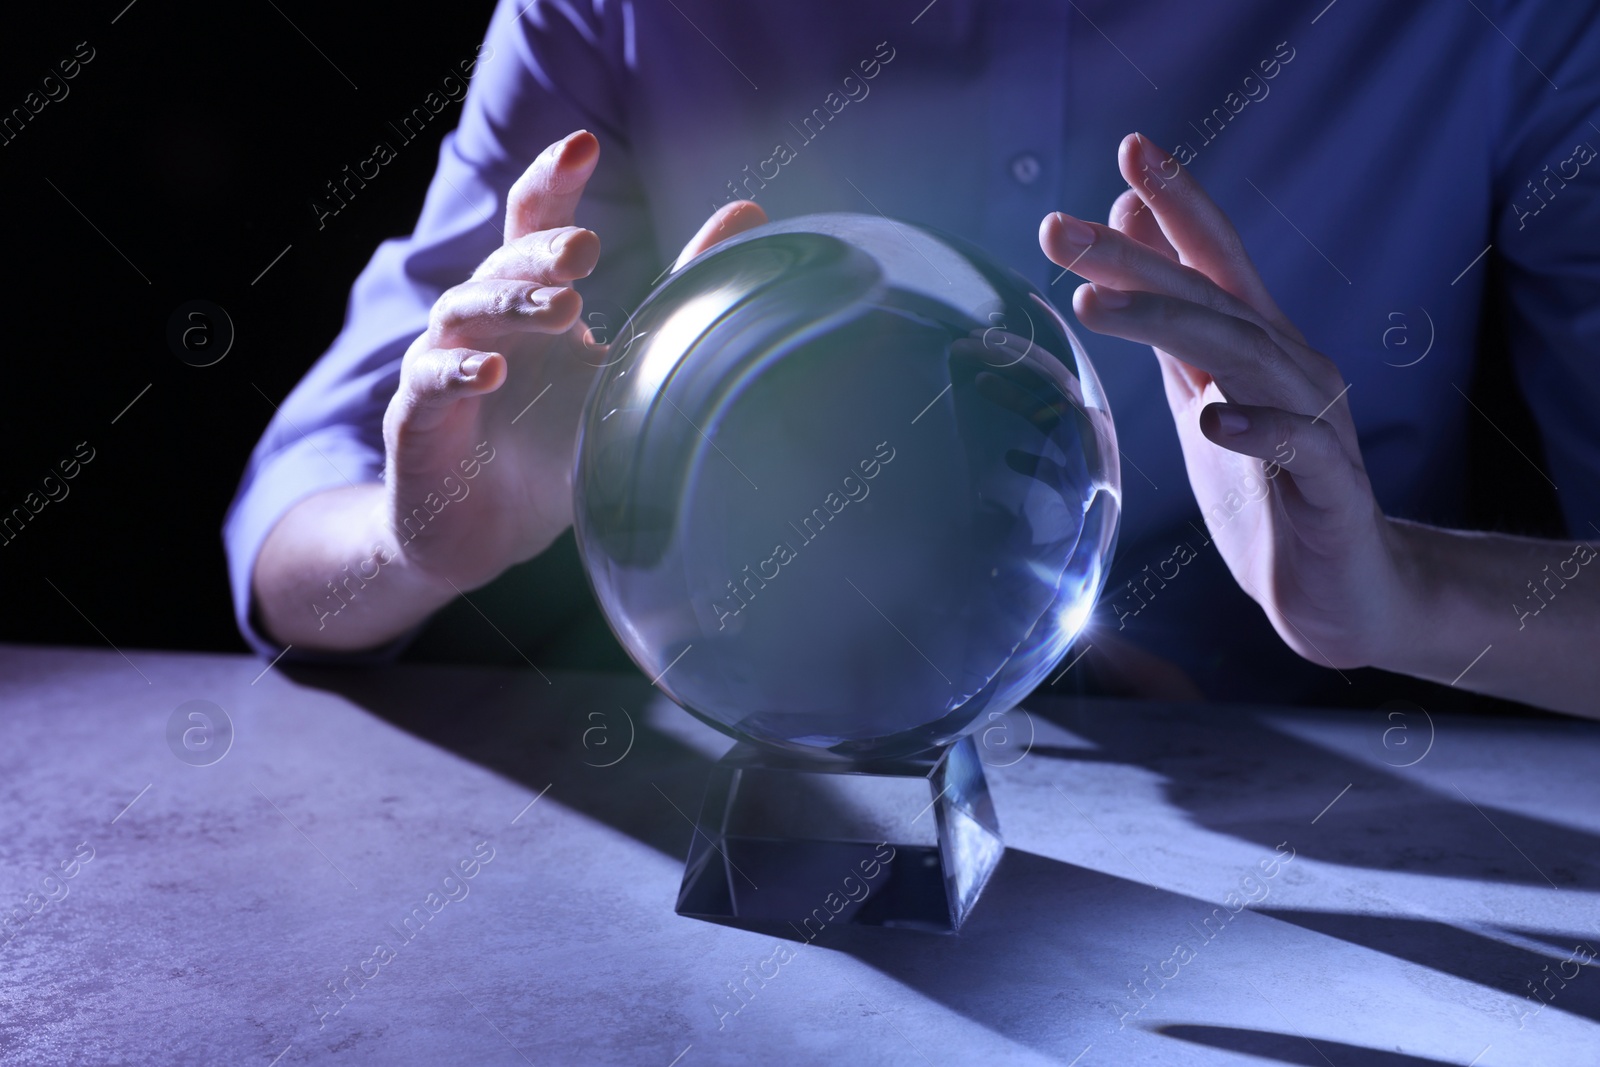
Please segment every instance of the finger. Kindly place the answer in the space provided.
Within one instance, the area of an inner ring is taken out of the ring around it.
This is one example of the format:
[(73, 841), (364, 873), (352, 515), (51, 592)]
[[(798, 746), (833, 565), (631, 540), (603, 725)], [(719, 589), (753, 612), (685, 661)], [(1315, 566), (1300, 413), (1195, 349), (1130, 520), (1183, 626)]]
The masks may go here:
[(497, 348), (495, 342), (511, 334), (538, 333), (561, 333), (571, 328), (582, 308), (582, 298), (570, 287), (529, 287), (526, 283), (500, 279), (464, 283), (447, 290), (434, 305), (430, 314), (429, 337), (432, 348)]
[(1111, 227), (1124, 233), (1143, 244), (1161, 253), (1173, 261), (1178, 261), (1179, 257), (1162, 231), (1148, 205), (1141, 199), (1136, 191), (1131, 189), (1125, 190), (1114, 202), (1108, 218)]
[(676, 271), (700, 254), (724, 240), (737, 234), (764, 224), (769, 220), (760, 206), (750, 201), (735, 201), (720, 208), (713, 214), (684, 248), (675, 262), (672, 271)]
[(1150, 208), (1161, 229), (1184, 263), (1195, 267), (1228, 292), (1250, 305), (1273, 325), (1304, 341), (1275, 303), (1245, 249), (1235, 227), (1197, 181), (1170, 154), (1136, 132), (1125, 137), (1119, 148), (1118, 160), (1120, 172)]
[[(1112, 228), (1158, 252), (1174, 263), (1179, 257), (1166, 238), (1150, 209), (1131, 187), (1117, 197), (1109, 213), (1109, 221)], [(1184, 410), (1211, 380), (1210, 375), (1156, 348), (1154, 352), (1158, 361), (1168, 402), (1174, 412)]]
[(1296, 362), (1261, 325), (1201, 305), (1155, 293), (1119, 291), (1096, 284), (1080, 286), (1073, 295), (1073, 310), (1088, 329), (1153, 346), (1212, 376), (1227, 399), (1241, 403), (1266, 404), (1317, 413), (1326, 402)]
[(540, 230), (572, 225), (579, 200), (598, 160), (599, 144), (594, 134), (580, 129), (545, 149), (514, 184), (508, 194), (504, 238), (508, 242)]
[[(1154, 215), (1135, 190), (1131, 188), (1126, 190), (1114, 201), (1109, 216), (1111, 226), (1175, 261), (1179, 259), (1155, 220)], [(1184, 409), (1210, 382), (1210, 376), (1160, 350), (1154, 349), (1162, 374), (1164, 389), (1170, 405), (1175, 412)]]
[(459, 401), (495, 392), (506, 380), (507, 365), (504, 355), (465, 348), (443, 349), (419, 345), (406, 354), (402, 367), (398, 409), (390, 409), (406, 433), (427, 432), (445, 421)]
[(501, 245), (485, 259), (473, 273), (473, 279), (495, 278), (512, 279), (546, 285), (565, 285), (589, 275), (598, 263), (601, 241), (593, 231), (573, 226), (538, 231)]
[(1239, 318), (1266, 324), (1255, 310), (1192, 267), (1176, 262), (1119, 230), (1055, 212), (1044, 218), (1040, 231), (1040, 246), (1051, 260), (1095, 283), (1117, 289), (1162, 293)]
[[(1156, 221), (1152, 212), (1133, 188), (1125, 190), (1114, 202), (1108, 218), (1111, 226), (1174, 261), (1179, 258)], [(1155, 353), (1161, 368), (1166, 396), (1174, 411), (1184, 408), (1209, 384), (1210, 376), (1156, 348)]]
[(1370, 498), (1362, 468), (1352, 459), (1334, 428), (1328, 421), (1271, 407), (1211, 403), (1201, 413), (1199, 425), (1204, 437), (1226, 450), (1268, 461), (1269, 478), (1279, 466), (1291, 473), (1300, 496), (1313, 507), (1346, 513), (1353, 501)]

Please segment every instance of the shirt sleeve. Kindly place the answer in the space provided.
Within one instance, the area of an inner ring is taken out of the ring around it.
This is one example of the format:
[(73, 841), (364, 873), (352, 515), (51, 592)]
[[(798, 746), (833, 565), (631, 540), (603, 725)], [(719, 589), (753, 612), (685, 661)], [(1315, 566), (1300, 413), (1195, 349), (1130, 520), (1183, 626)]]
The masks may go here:
[(1570, 534), (1595, 535), (1588, 523), (1600, 520), (1600, 151), (1600, 127), (1600, 4), (1591, 0), (1538, 3), (1507, 0), (1490, 9), (1508, 41), (1502, 55), (1501, 137), (1494, 166), (1497, 215), (1491, 238), (1504, 267), (1511, 356), (1517, 379), (1538, 424), (1547, 465), (1543, 472), (1554, 486)]
[[(458, 128), (445, 136), (416, 228), (410, 236), (383, 241), (352, 287), (342, 329), (333, 343), (280, 405), (253, 451), (222, 526), (236, 621), (247, 642), (260, 653), (275, 657), (283, 651), (256, 625), (250, 577), (266, 535), (292, 506), (310, 495), (342, 486), (381, 481), (383, 466), (382, 418), (399, 380), (401, 361), (408, 346), (425, 328), (431, 306), (445, 290), (463, 281), (502, 241), (506, 192), (544, 147), (578, 129), (589, 129), (601, 142), (600, 160), (578, 212), (578, 222), (600, 234), (606, 250), (582, 292), (608, 306), (632, 298), (654, 274), (658, 257), (628, 144), (624, 89), (633, 57), (630, 10), (615, 4), (501, 0), (475, 58), (463, 64), (471, 79)], [(290, 658), (371, 661), (397, 656), (410, 636), (367, 654), (327, 656), (293, 652)], [(397, 131), (390, 151), (401, 151), (409, 130)]]

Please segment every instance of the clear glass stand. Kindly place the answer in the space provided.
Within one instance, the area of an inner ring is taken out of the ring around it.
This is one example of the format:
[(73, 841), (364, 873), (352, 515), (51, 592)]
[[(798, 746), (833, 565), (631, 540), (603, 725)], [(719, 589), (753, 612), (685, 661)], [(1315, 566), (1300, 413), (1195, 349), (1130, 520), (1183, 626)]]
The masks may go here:
[(1005, 849), (975, 744), (969, 735), (943, 750), (897, 760), (834, 763), (777, 753), (740, 742), (715, 765), (707, 786), (676, 909), (682, 915), (760, 927), (790, 927), (809, 942), (832, 924), (882, 925), (955, 933), (967, 918)]

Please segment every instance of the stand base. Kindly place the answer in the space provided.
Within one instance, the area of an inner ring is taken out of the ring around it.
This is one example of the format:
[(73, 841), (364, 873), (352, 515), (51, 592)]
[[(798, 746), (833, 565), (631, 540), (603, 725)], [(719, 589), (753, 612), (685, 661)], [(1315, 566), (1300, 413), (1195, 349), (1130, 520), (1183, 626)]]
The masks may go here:
[(1005, 849), (975, 744), (969, 736), (938, 752), (898, 760), (831, 764), (774, 753), (740, 742), (713, 767), (675, 910), (681, 915), (753, 925), (789, 926), (804, 939), (812, 940), (828, 925), (842, 923), (904, 927), (955, 933), (967, 918)]

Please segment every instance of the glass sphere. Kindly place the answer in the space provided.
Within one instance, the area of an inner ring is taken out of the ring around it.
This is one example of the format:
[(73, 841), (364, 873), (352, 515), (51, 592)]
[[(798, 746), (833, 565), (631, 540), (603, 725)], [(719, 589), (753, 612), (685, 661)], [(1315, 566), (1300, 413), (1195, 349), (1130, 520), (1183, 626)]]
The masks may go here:
[(576, 537), (599, 604), (631, 658), (677, 703), (727, 735), (780, 749), (856, 760), (907, 755), (949, 743), (980, 724), (982, 713), (1008, 711), (1048, 674), (1085, 623), (1109, 567), (1120, 514), (1119, 454), (1106, 398), (1082, 348), (1059, 313), (1023, 278), (955, 237), (874, 215), (817, 214), (764, 225), (714, 247), (659, 284), (613, 340), (582, 420), (574, 482)]

